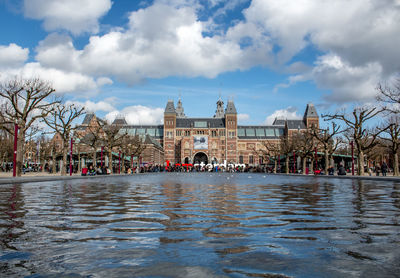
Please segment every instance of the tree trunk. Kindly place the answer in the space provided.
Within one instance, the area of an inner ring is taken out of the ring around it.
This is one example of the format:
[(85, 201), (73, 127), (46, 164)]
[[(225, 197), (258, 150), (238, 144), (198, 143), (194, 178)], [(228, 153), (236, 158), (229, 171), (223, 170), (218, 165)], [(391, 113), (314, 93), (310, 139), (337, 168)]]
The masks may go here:
[(82, 169), (81, 160), (80, 151), (78, 147), (78, 171), (80, 174)]
[(125, 173), (125, 155), (123, 152), (121, 156), (121, 160), (122, 166), (121, 164), (122, 168), (121, 166), (121, 172), (124, 173)]
[(94, 148), (92, 156), (92, 164), (94, 169), (98, 168), (97, 167), (97, 148)]
[(18, 132), (17, 145), (18, 143), (17, 148), (16, 167), (16, 176), (19, 177), (20, 177), (22, 173), (23, 159), (24, 155), (25, 135), (23, 131), (23, 130), (22, 126), (19, 133)]
[(399, 176), (399, 165), (398, 156), (397, 152), (395, 153), (394, 154), (394, 163), (393, 168), (394, 172), (394, 176)]
[(363, 176), (364, 174), (364, 156), (363, 151), (360, 150), (358, 154), (358, 173), (356, 173), (360, 176)]
[(311, 173), (315, 170), (314, 169), (313, 166), (314, 168), (314, 163), (315, 159), (313, 157), (311, 160), (309, 172)]
[(288, 174), (289, 174), (289, 157), (290, 156), (286, 155), (285, 162), (285, 173)]
[(274, 165), (273, 173), (276, 173), (277, 171), (277, 161), (275, 158)]
[(53, 150), (52, 157), (52, 162), (51, 173), (56, 173), (56, 157), (57, 155), (55, 151), (55, 147)]
[(68, 140), (63, 142), (63, 148), (62, 152), (63, 150), (62, 156), (63, 154), (63, 161), (62, 165), (63, 163), (60, 173), (61, 171), (61, 176), (66, 176), (67, 159), (68, 151)]
[(329, 163), (330, 163), (329, 159), (329, 155), (328, 150), (325, 149), (324, 156), (325, 154), (325, 163), (324, 172), (326, 176), (328, 173)]
[(307, 159), (308, 158), (304, 157), (302, 159), (302, 174), (305, 175), (306, 175), (306, 165)]

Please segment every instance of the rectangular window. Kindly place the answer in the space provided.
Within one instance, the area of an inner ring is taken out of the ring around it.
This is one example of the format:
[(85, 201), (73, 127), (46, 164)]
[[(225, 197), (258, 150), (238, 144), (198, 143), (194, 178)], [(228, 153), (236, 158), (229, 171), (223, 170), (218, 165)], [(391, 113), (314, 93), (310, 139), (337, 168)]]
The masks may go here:
[(274, 131), (274, 129), (270, 128), (266, 128), (265, 132), (266, 130), (266, 136), (271, 137), (275, 136)]
[(279, 137), (284, 135), (284, 129), (275, 129), (275, 135)]
[(255, 136), (255, 130), (252, 128), (247, 128), (246, 131), (246, 136)]
[(253, 164), (254, 162), (253, 155), (249, 155), (249, 164)]
[(194, 127), (197, 128), (206, 128), (207, 126), (207, 122), (205, 121), (195, 121), (194, 123)]
[(256, 131), (256, 136), (260, 136), (264, 137), (265, 136), (264, 129), (265, 128), (257, 128)]
[(145, 129), (143, 128), (138, 128), (136, 134), (137, 135), (145, 135)]
[(239, 128), (238, 131), (238, 136), (245, 136), (245, 129), (241, 128)]
[(147, 134), (154, 137), (155, 135), (155, 129), (151, 128), (148, 128), (146, 131)]
[(154, 136), (161, 137), (163, 133), (163, 129), (158, 128), (157, 130), (156, 128), (156, 135)]

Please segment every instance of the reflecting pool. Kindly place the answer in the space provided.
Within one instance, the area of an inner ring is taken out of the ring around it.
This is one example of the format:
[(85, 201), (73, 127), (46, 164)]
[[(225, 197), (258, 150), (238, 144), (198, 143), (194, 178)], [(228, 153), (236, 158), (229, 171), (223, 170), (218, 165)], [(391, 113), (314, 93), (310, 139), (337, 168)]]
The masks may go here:
[(400, 183), (396, 182), (283, 176), (259, 174), (199, 173), (161, 173), (128, 176), (8, 185), (0, 185), (0, 277), (57, 277), (61, 276), (76, 277), (328, 277), (400, 277)]

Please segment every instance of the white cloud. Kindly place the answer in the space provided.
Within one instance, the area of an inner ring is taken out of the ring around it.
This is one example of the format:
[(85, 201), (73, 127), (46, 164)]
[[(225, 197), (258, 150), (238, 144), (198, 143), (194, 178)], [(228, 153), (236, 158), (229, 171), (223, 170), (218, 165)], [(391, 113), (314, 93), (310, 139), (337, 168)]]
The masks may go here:
[(101, 77), (95, 80), (93, 77), (76, 72), (68, 72), (53, 68), (46, 68), (41, 66), (40, 63), (28, 63), (23, 66), (24, 67), (11, 69), (4, 71), (0, 71), (1, 80), (11, 79), (17, 76), (25, 78), (40, 78), (51, 83), (57, 93), (61, 94), (66, 93), (72, 93), (79, 94), (83, 93), (88, 94), (97, 92), (98, 88), (106, 84), (111, 84), (112, 82), (109, 78)]
[(67, 0), (69, 1), (61, 0), (24, 0), (24, 14), (26, 17), (40, 20), (44, 20), (44, 28), (49, 31), (64, 29), (69, 31), (74, 34), (79, 34), (83, 32), (97, 33), (99, 29), (99, 18), (106, 14), (110, 9), (112, 5), (111, 0)]
[(65, 103), (70, 104), (75, 104), (81, 107), (84, 107), (86, 111), (92, 112), (96, 112), (101, 111), (108, 112), (115, 111), (115, 109), (114, 105), (115, 99), (113, 98), (108, 98), (103, 101), (95, 102), (88, 100), (84, 102), (74, 101), (68, 101)]
[(146, 78), (163, 78), (169, 76), (185, 76), (189, 77), (200, 76), (212, 78), (223, 72), (249, 68), (256, 64), (267, 64), (271, 62), (270, 53), (272, 47), (267, 40), (259, 40), (255, 47), (247, 47), (242, 49), (240, 45), (241, 34), (230, 34), (235, 40), (228, 39), (224, 36), (215, 35), (210, 37), (203, 34), (207, 29), (207, 24), (198, 20), (195, 8), (185, 6), (175, 6), (162, 3), (156, 3), (151, 6), (131, 13), (127, 30), (112, 31), (104, 35), (90, 37), (89, 42), (81, 51), (75, 49), (70, 38), (54, 34), (42, 41), (37, 49), (36, 59), (45, 66), (79, 71), (84, 74), (99, 76), (112, 76), (129, 84), (135, 84)]
[(125, 108), (121, 111), (115, 110), (109, 113), (105, 117), (108, 122), (113, 122), (115, 118), (119, 115), (124, 115), (126, 120), (128, 124), (137, 125), (163, 124), (164, 110), (163, 108), (156, 108), (139, 105), (134, 106), (130, 106)]
[(27, 48), (23, 48), (13, 43), (12, 43), (7, 46), (1, 45), (0, 46), (0, 68), (21, 67), (26, 60), (27, 60), (29, 53), (29, 49)]
[(237, 116), (239, 124), (240, 123), (248, 121), (250, 118), (251, 117), (247, 114), (241, 113), (243, 114), (238, 114)]
[(331, 93), (324, 95), (324, 99), (329, 103), (333, 102), (340, 103), (354, 101), (368, 102), (374, 99), (377, 93), (376, 88), (377, 85), (381, 80), (383, 70), (381, 65), (376, 62), (367, 64), (363, 66), (353, 66), (348, 62), (344, 61), (338, 56), (334, 54), (328, 54), (319, 57), (315, 63), (315, 67), (303, 74), (296, 75), (289, 77), (288, 83), (284, 84), (278, 84), (274, 89), (275, 92), (280, 88), (287, 88), (298, 82), (313, 80), (316, 84), (318, 88), (331, 91)]
[(278, 110), (277, 110), (272, 114), (269, 116), (267, 116), (264, 122), (267, 125), (272, 125), (275, 119), (301, 119), (301, 116), (297, 114), (297, 108), (291, 106), (284, 109)]

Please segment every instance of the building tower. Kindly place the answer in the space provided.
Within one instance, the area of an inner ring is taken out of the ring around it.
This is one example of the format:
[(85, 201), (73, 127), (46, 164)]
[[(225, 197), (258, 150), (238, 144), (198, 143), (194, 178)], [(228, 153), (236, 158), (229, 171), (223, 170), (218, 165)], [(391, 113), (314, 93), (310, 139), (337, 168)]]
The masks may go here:
[(237, 162), (237, 111), (234, 104), (233, 100), (228, 100), (227, 106), (225, 112), (226, 144), (225, 148), (226, 152), (225, 156), (228, 163), (231, 162)]
[(306, 108), (303, 119), (304, 123), (305, 124), (307, 128), (319, 128), (319, 117), (316, 110), (315, 106), (311, 103), (309, 103)]
[(184, 109), (182, 105), (181, 98), (179, 98), (176, 109), (176, 117), (179, 118), (187, 118), (185, 114), (184, 113)]
[(216, 112), (214, 116), (214, 118), (223, 118), (225, 117), (224, 108), (224, 103), (221, 98), (222, 97), (220, 97), (217, 102), (217, 107)]
[(163, 141), (164, 147), (164, 154), (165, 160), (168, 160), (171, 164), (171, 165), (175, 164), (175, 134), (176, 122), (177, 114), (175, 109), (173, 100), (168, 100), (164, 113), (164, 137)]

